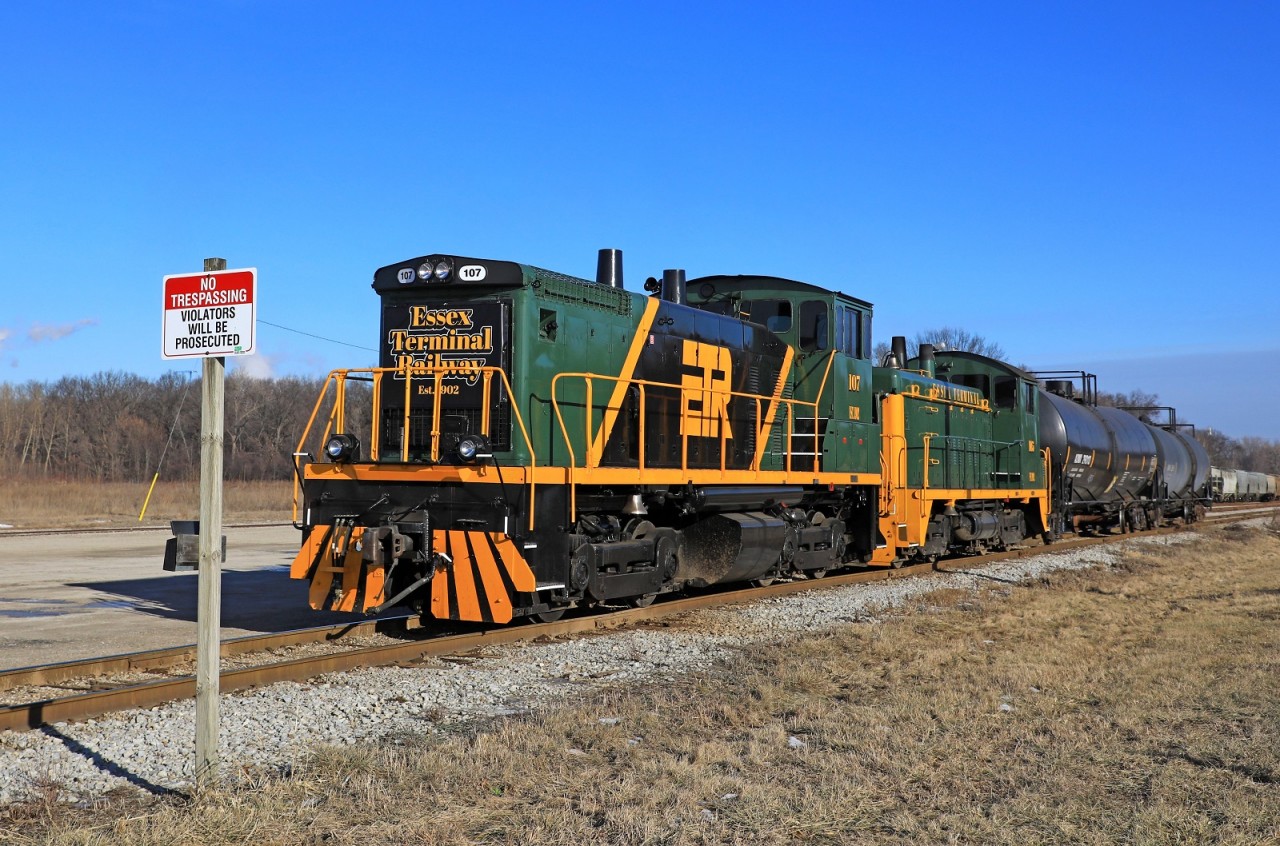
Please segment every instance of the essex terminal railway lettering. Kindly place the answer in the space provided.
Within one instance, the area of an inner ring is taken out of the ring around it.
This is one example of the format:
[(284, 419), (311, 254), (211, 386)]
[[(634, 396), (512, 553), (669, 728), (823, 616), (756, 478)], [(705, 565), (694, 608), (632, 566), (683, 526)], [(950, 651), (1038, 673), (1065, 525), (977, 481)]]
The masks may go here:
[[(494, 328), (490, 325), (476, 326), (473, 309), (432, 309), (421, 306), (411, 308), (408, 328), (391, 330), (388, 337), (389, 349), (400, 379), (405, 374), (415, 378), (429, 377), (439, 368), (443, 368), (441, 379), (462, 381), (469, 385), (475, 385), (479, 378), (478, 369), (488, 365), (488, 358), (494, 351)], [(441, 386), (444, 394), (457, 394), (457, 386)], [(433, 389), (431, 385), (420, 385), (419, 394), (430, 394)], [(473, 353), (478, 357), (442, 355), (447, 352)]]

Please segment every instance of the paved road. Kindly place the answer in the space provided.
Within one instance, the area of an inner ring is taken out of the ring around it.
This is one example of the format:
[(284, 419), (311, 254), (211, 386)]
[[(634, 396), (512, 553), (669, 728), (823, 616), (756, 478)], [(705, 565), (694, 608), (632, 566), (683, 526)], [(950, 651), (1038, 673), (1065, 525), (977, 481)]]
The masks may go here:
[[(0, 669), (195, 643), (196, 572), (170, 573), (161, 569), (167, 530), (7, 537), (0, 533)], [(288, 579), (288, 567), (297, 549), (299, 533), (291, 527), (226, 528), (228, 546), (222, 584), (222, 637), (228, 637), (358, 619), (362, 616), (312, 612), (307, 605), (306, 583)]]

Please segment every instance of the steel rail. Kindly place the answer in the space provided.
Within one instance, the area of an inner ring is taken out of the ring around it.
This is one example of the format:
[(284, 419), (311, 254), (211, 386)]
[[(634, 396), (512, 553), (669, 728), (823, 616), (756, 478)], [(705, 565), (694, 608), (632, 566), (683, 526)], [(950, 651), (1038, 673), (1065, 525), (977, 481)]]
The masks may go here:
[[(144, 671), (163, 671), (195, 659), (195, 644), (177, 646), (122, 654), (0, 670), (0, 692), (26, 687), (56, 686), (70, 680)], [(337, 641), (341, 639), (383, 633), (397, 635), (420, 625), (417, 616), (395, 616), (381, 619), (299, 629), (225, 639), (221, 643), (220, 655), (225, 658), (291, 646)]]
[[(222, 672), (220, 688), (228, 693), (283, 681), (298, 681), (324, 674), (366, 667), (414, 663), (427, 657), (475, 651), (483, 647), (618, 628), (701, 609), (745, 603), (816, 589), (826, 589), (917, 576), (935, 571), (943, 573), (972, 569), (1000, 561), (1077, 548), (1194, 530), (1195, 525), (1178, 525), (1135, 533), (1061, 540), (1053, 544), (944, 560), (940, 566), (924, 563), (893, 569), (877, 569), (813, 579), (780, 582), (764, 587), (739, 588), (667, 599), (651, 606), (602, 614), (578, 616), (549, 623), (516, 625), (381, 646), (361, 648)], [(153, 706), (195, 696), (195, 677), (184, 676), (116, 688), (0, 707), (0, 730), (29, 730), (48, 723), (86, 719), (129, 708)], [(192, 646), (103, 659), (122, 662), (130, 669), (141, 669), (148, 655), (192, 650)], [(273, 636), (251, 636), (224, 643), (224, 655), (228, 645), (266, 640)], [(285, 632), (275, 637), (304, 636), (324, 629)], [(1201, 522), (1219, 523), (1242, 516), (1224, 514)], [(9, 673), (45, 671), (51, 668), (23, 668)], [(92, 662), (69, 662), (54, 668)], [(376, 626), (381, 620), (356, 626)]]
[[(120, 534), (154, 532), (171, 533), (171, 528), (166, 525), (146, 525), (138, 526), (79, 527), (63, 528), (0, 529), (0, 538), (28, 536), (92, 534)], [(224, 530), (234, 528), (284, 528), (293, 525), (287, 521), (272, 521), (268, 522), (224, 523)]]

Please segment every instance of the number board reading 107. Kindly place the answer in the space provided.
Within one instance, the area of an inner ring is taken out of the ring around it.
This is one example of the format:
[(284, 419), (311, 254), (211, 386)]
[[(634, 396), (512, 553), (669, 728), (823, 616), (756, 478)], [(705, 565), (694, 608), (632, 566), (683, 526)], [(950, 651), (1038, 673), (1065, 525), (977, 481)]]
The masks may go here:
[(167, 276), (163, 277), (163, 359), (177, 359), (195, 357), (245, 355), (254, 353), (256, 324), (255, 319), (257, 268), (249, 268)]

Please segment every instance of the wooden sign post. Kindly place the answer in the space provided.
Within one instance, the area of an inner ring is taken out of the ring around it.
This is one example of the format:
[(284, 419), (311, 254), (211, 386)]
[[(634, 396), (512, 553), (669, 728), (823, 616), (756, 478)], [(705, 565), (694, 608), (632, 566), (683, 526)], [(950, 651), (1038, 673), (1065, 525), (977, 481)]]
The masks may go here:
[[(206, 789), (217, 784), (219, 774), (220, 632), (223, 494), (224, 392), (225, 360), (219, 355), (204, 358), (202, 377), (202, 406), (197, 639), (195, 776), (198, 789)], [(210, 258), (204, 261), (205, 272), (226, 270), (226, 259)]]
[(224, 388), (225, 356), (251, 354), (254, 350), (256, 330), (257, 269), (228, 270), (225, 258), (206, 258), (203, 273), (164, 277), (163, 357), (167, 359), (198, 357), (203, 358), (200, 496), (198, 551), (195, 774), (197, 790), (216, 786), (219, 779), (220, 628), (223, 500)]

